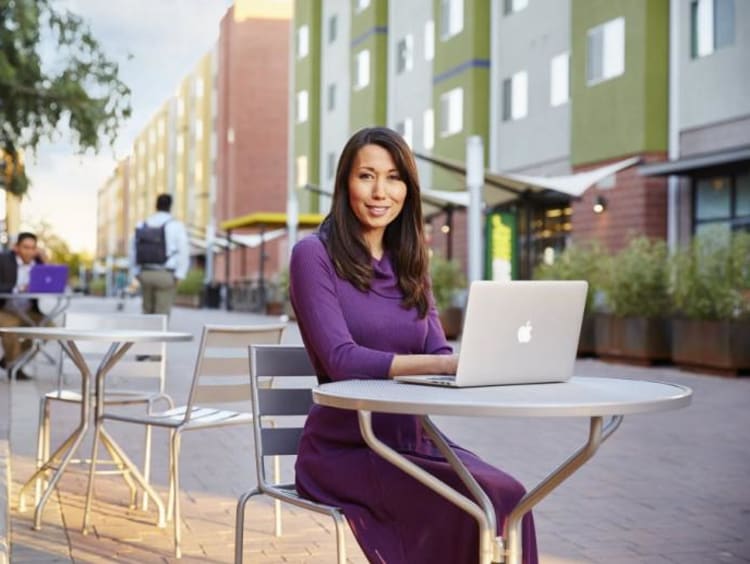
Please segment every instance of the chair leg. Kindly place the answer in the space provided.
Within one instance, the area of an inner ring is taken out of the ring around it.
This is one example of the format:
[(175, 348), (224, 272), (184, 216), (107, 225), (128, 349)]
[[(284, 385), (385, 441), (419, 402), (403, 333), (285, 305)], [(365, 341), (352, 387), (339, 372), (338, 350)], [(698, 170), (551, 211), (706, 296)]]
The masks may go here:
[[(275, 537), (281, 537), (282, 535), (281, 500), (274, 500), (274, 509), (275, 531)], [(274, 482), (277, 485), (281, 483), (280, 468), (280, 456), (273, 456)]]
[[(46, 448), (45, 441), (47, 432), (46, 427), (48, 414), (47, 410), (48, 402), (46, 397), (42, 397), (40, 402), (37, 441), (37, 453), (36, 468), (40, 469), (46, 460), (45, 456)], [(41, 477), (36, 480), (35, 487), (35, 506), (38, 505), (41, 496), (41, 492), (43, 484), (43, 480)]]
[(344, 520), (340, 512), (337, 511), (332, 514), (335, 523), (336, 531), (337, 553), (337, 564), (345, 564), (346, 560), (345, 533), (345, 526)]
[[(145, 445), (143, 469), (143, 474), (146, 484), (150, 482), (151, 451), (152, 425), (146, 425), (145, 436)], [(148, 497), (144, 492), (142, 495), (142, 511), (148, 511)], [(147, 405), (147, 414), (151, 416), (153, 409), (153, 402), (149, 398)]]
[(175, 493), (174, 490), (173, 467), (172, 459), (173, 457), (172, 447), (174, 439), (175, 431), (174, 429), (170, 429), (169, 440), (169, 450), (168, 473), (168, 496), (166, 509), (167, 509), (166, 519), (168, 523), (173, 519), (174, 501), (174, 497)]
[(173, 486), (174, 523), (175, 553), (175, 558), (181, 558), (181, 532), (179, 482), (179, 465), (180, 443), (181, 435), (178, 429), (173, 434), (172, 438), (170, 462)]
[(243, 560), (244, 526), (245, 507), (250, 498), (260, 493), (260, 491), (255, 489), (243, 494), (238, 500), (236, 511), (235, 538), (235, 564), (242, 564)]

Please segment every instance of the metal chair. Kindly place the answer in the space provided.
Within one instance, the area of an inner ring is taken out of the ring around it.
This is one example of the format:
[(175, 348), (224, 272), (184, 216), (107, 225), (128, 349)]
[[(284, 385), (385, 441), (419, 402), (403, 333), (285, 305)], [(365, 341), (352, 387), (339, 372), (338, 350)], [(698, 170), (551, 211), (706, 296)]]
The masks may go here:
[[(254, 444), (257, 484), (256, 488), (243, 494), (238, 501), (236, 513), (235, 540), (235, 564), (243, 563), (244, 516), (245, 507), (250, 498), (256, 495), (265, 494), (277, 500), (332, 517), (336, 526), (337, 564), (344, 564), (346, 560), (344, 515), (339, 508), (311, 501), (300, 497), (293, 482), (288, 484), (273, 484), (268, 481), (265, 470), (265, 458), (269, 456), (296, 455), (303, 425), (292, 427), (277, 427), (268, 420), (268, 416), (307, 416), (312, 403), (311, 385), (317, 384), (315, 373), (306, 351), (303, 346), (269, 345), (255, 345), (250, 348), (250, 379), (252, 396)], [(280, 515), (276, 513), (276, 532), (280, 534)], [(305, 377), (306, 387), (300, 387), (299, 377)], [(286, 385), (282, 387), (276, 387), (282, 379)]]
[[(166, 343), (137, 343), (129, 349), (107, 376), (108, 386), (104, 400), (106, 406), (145, 404), (150, 414), (156, 402), (163, 400), (169, 407), (173, 407), (172, 399), (165, 393), (166, 367)], [(69, 403), (81, 403), (81, 394), (79, 390), (65, 389), (66, 376), (78, 370), (60, 348), (56, 388), (41, 398), (37, 444), (37, 469), (50, 455), (50, 405), (54, 400)], [(164, 315), (128, 314), (107, 315), (88, 313), (69, 312), (65, 316), (63, 324), (66, 328), (79, 329), (132, 329), (162, 331), (167, 330), (168, 318)], [(100, 342), (80, 341), (77, 346), (87, 362), (96, 366), (107, 353), (109, 345)], [(145, 430), (145, 445), (143, 471), (144, 478), (149, 481), (151, 458), (151, 426)], [(131, 507), (135, 506), (137, 491), (134, 483), (126, 477), (126, 481), (131, 491)], [(123, 469), (118, 463), (119, 458), (115, 453), (109, 452), (114, 464), (118, 465), (118, 469), (104, 472), (121, 473)], [(38, 504), (41, 488), (41, 481), (37, 481), (35, 500)], [(143, 510), (147, 509), (147, 496), (143, 496)]]
[[(248, 379), (247, 350), (252, 343), (273, 344), (279, 343), (286, 323), (245, 326), (204, 326), (187, 404), (159, 413), (139, 416), (104, 412), (103, 419), (166, 428), (170, 430), (169, 494), (167, 506), (167, 520), (174, 518), (175, 556), (181, 558), (181, 536), (179, 482), (179, 461), (181, 432), (234, 425), (249, 424), (254, 418), (247, 410), (251, 394)], [(84, 514), (84, 527), (88, 523), (93, 483), (90, 483)], [(226, 405), (242, 402), (241, 410), (228, 409)]]

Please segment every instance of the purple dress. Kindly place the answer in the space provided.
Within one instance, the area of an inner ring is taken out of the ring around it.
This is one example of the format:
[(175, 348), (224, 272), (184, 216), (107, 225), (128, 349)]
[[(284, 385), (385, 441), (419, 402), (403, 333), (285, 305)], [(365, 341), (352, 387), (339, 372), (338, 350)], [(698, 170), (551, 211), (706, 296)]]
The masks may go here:
[[(296, 484), (299, 492), (309, 499), (341, 507), (358, 542), (370, 562), (393, 564), (477, 563), (478, 559), (478, 528), (475, 519), (371, 451), (361, 437), (355, 411), (316, 406), (310, 411), (301, 440), (296, 465)], [(369, 292), (362, 292), (338, 276), (322, 242), (315, 234), (300, 241), (293, 250), (290, 269), (290, 293), (303, 339), (321, 382), (349, 379), (386, 379), (394, 354), (448, 354), (452, 352), (445, 338), (434, 306), (422, 320), (414, 309), (406, 310), (401, 305), (402, 295), (387, 254), (379, 261), (373, 260), (374, 278)], [(373, 430), (380, 439), (413, 462), (471, 498), (458, 477), (413, 416), (373, 413)], [(524, 494), (524, 487), (510, 476), (484, 462), (474, 454), (452, 443), (453, 448), (492, 500), (496, 511), (499, 533), (507, 516)], [(523, 520), (523, 563), (536, 564), (537, 556), (533, 519), (529, 513)]]

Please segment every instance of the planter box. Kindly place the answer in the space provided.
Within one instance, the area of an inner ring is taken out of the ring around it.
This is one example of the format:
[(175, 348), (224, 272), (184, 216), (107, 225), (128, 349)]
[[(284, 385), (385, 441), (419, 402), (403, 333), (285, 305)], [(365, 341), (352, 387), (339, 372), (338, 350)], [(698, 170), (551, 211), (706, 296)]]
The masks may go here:
[(649, 363), (669, 361), (671, 357), (670, 324), (668, 319), (650, 319), (639, 317), (632, 317), (622, 318), (607, 314), (598, 314), (595, 319), (595, 346), (596, 354), (603, 357), (611, 357), (643, 363)]
[(584, 314), (582, 322), (581, 330), (578, 347), (578, 356), (593, 356), (596, 352), (596, 342), (595, 319), (595, 315), (591, 314)]
[(200, 295), (196, 295), (176, 294), (175, 296), (173, 305), (177, 306), (199, 308), (201, 304)]
[(750, 321), (719, 321), (674, 319), (672, 325), (672, 339), (673, 361), (677, 364), (692, 367), (702, 367), (730, 372), (750, 371)]
[(456, 307), (450, 307), (438, 313), (446, 338), (450, 340), (456, 340), (461, 333), (463, 320), (463, 309)]

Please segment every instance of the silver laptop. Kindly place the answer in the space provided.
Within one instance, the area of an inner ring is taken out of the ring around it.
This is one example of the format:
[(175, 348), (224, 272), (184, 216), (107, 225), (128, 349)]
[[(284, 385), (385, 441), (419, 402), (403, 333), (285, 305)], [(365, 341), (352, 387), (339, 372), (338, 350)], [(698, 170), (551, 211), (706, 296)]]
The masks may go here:
[(511, 384), (561, 382), (568, 380), (573, 373), (588, 285), (587, 281), (517, 281), (509, 282), (475, 281), (470, 287), (456, 375), (399, 376), (395, 378), (398, 382), (456, 387), (469, 387)]

